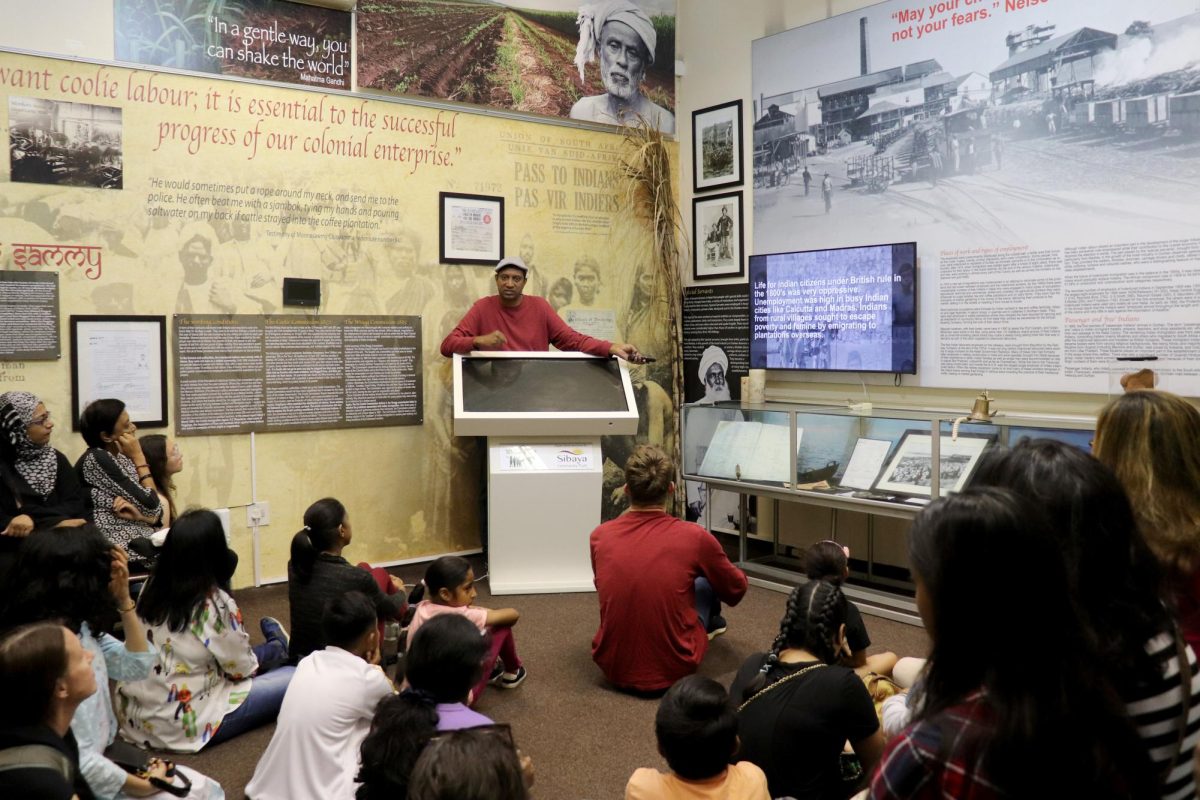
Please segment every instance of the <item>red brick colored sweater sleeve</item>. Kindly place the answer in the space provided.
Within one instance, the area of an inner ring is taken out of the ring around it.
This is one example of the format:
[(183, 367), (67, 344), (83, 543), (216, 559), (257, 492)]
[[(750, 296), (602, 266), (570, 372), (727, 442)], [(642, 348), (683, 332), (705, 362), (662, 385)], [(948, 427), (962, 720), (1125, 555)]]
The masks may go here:
[(617, 686), (642, 691), (662, 690), (695, 671), (707, 650), (708, 640), (695, 609), (694, 579), (702, 574), (708, 579), (722, 603), (735, 606), (747, 592), (748, 582), (743, 572), (730, 562), (716, 538), (700, 526), (680, 520), (660, 511), (649, 512), (631, 511), (593, 530), (590, 540), (593, 567), (600, 606), (600, 625), (592, 644), (593, 658), (609, 680)]
[(603, 358), (610, 355), (611, 342), (584, 335), (572, 329), (561, 320), (546, 300), (538, 296), (526, 295), (516, 308), (506, 308), (501, 305), (499, 296), (495, 295), (478, 300), (441, 344), (441, 354), (447, 358), (456, 353), (465, 354), (473, 350), (474, 338), (498, 330), (508, 339), (504, 351), (547, 351), (551, 343), (561, 351), (579, 351)]

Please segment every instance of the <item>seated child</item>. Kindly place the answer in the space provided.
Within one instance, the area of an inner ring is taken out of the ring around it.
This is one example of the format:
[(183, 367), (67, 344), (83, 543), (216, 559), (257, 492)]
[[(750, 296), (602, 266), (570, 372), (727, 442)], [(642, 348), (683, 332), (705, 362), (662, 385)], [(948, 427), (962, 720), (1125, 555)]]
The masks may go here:
[[(868, 656), (865, 652), (871, 643), (860, 610), (852, 603), (847, 603), (845, 624), (846, 628), (845, 635), (850, 654), (841, 658), (841, 664), (853, 669), (861, 676), (865, 677), (871, 673), (891, 677), (898, 657), (889, 651)], [(811, 580), (825, 580), (840, 588), (849, 575), (849, 548), (831, 540), (824, 540), (811, 546), (804, 556), (806, 576)]]
[(441, 614), (429, 619), (412, 638), (406, 657), (406, 689), (398, 695), (386, 698), (378, 706), (368, 734), (361, 747), (361, 768), (357, 777), (361, 784), (357, 791), (357, 800), (392, 800), (406, 797), (409, 779), (414, 764), (428, 741), (440, 732), (490, 725), (493, 721), (467, 707), (466, 699), (483, 674), (485, 657), (489, 650), (489, 642), (469, 620), (456, 614)]
[(671, 775), (649, 768), (640, 768), (634, 772), (626, 787), (625, 800), (669, 800), (673, 798), (720, 798), (724, 800), (770, 800), (766, 776), (758, 766), (746, 761), (729, 764), (739, 749), (737, 717), (723, 686), (710, 679), (695, 674), (681, 679), (668, 690), (658, 708), (655, 725), (659, 751), (671, 768)]
[[(512, 608), (492, 610), (472, 605), (476, 595), (473, 570), (468, 560), (455, 556), (443, 556), (431, 563), (426, 572), (422, 587), (418, 587), (409, 598), (412, 603), (417, 601), (413, 618), (409, 626), (407, 643), (411, 644), (416, 633), (425, 622), (438, 614), (453, 613), (466, 617), (482, 632), (491, 633), (491, 648), (484, 662), (487, 669), (471, 695), (471, 702), (476, 701), (488, 684), (507, 689), (517, 688), (524, 680), (527, 673), (517, 653), (512, 628), (519, 619), (519, 612)], [(430, 599), (420, 600), (424, 592), (428, 592)]]
[(486, 728), (472, 728), (445, 733), (435, 739), (425, 748), (413, 769), (408, 800), (529, 800), (527, 773), (523, 772), (521, 762), (507, 726), (495, 726)]
[(366, 736), (379, 702), (393, 693), (392, 685), (380, 667), (376, 605), (361, 592), (351, 591), (330, 603), (323, 620), (325, 647), (302, 658), (284, 697), (275, 732), (246, 789), (247, 796), (260, 800), (293, 800), (351, 797), (358, 765), (359, 747)]

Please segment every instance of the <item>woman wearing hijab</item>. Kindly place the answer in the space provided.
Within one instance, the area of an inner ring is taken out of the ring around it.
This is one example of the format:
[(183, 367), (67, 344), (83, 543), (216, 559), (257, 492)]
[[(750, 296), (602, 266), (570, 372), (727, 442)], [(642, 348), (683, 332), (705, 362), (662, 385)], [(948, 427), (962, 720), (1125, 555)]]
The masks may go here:
[(0, 394), (0, 574), (6, 572), (23, 538), (37, 528), (72, 527), (84, 524), (91, 517), (87, 496), (67, 458), (49, 444), (54, 424), (44, 402), (28, 392), (10, 391)]

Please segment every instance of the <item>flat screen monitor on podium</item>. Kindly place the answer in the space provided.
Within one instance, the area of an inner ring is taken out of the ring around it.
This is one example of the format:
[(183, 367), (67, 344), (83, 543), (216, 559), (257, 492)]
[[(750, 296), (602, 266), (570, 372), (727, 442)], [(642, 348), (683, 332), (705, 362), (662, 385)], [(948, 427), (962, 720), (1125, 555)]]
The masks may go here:
[(599, 358), (579, 353), (480, 352), (454, 356), (454, 429), (457, 436), (587, 436), (637, 433), (638, 413), (626, 362), (615, 358)]

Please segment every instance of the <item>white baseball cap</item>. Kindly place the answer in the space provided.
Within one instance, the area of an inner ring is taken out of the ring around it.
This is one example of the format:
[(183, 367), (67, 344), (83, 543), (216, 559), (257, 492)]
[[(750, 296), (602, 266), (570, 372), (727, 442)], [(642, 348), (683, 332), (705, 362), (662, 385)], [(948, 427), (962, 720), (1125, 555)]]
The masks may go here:
[(493, 272), (498, 273), (502, 270), (509, 267), (518, 269), (527, 274), (528, 268), (520, 257), (513, 256), (502, 259), (496, 266)]

